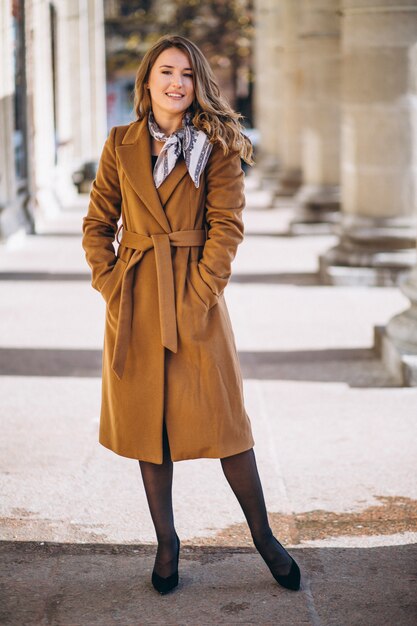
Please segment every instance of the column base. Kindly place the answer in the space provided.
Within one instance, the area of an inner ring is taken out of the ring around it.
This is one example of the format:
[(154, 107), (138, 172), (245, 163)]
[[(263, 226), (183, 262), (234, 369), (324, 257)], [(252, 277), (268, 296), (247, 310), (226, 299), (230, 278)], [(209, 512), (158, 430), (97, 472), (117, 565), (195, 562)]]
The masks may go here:
[(297, 194), (295, 198), (297, 205), (294, 218), (289, 225), (289, 232), (294, 235), (329, 234), (333, 234), (334, 230), (334, 224), (338, 223), (340, 219), (340, 188), (336, 186), (303, 185)]
[(322, 284), (337, 285), (396, 286), (403, 282), (417, 261), (415, 225), (410, 218), (386, 219), (376, 219), (342, 215), (341, 222), (334, 227), (333, 232), (339, 235), (339, 244), (331, 248), (319, 257), (319, 273)]
[[(259, 210), (272, 209), (274, 205), (274, 190), (268, 180), (265, 183), (264, 172), (260, 166), (256, 165), (255, 170), (249, 170), (245, 177), (245, 188), (246, 206), (252, 210)], [(276, 180), (276, 174), (273, 180)]]
[(401, 379), (404, 386), (417, 387), (417, 267), (416, 265), (400, 285), (401, 292), (412, 302), (408, 308), (392, 317), (385, 327), (376, 327), (375, 332), (375, 346), (387, 368)]
[[(319, 276), (321, 285), (348, 286), (398, 286), (408, 275), (412, 266), (416, 261), (416, 255), (410, 252), (407, 256), (407, 264), (405, 255), (391, 255), (392, 266), (376, 266), (372, 267), (372, 259), (367, 254), (366, 258), (369, 262), (369, 266), (352, 265), (346, 264), (347, 259), (341, 259), (339, 255), (340, 250), (338, 246), (331, 249), (324, 255), (319, 255)], [(358, 260), (356, 256), (352, 261)], [(378, 254), (379, 253), (375, 253), (375, 258)]]
[(405, 387), (417, 387), (417, 353), (406, 350), (397, 345), (388, 334), (386, 328), (382, 326), (376, 326), (374, 329), (374, 347), (376, 352), (383, 362), (385, 366), (398, 384)]
[(410, 300), (411, 304), (409, 308), (394, 316), (387, 325), (387, 332), (390, 337), (394, 341), (403, 349), (417, 354), (417, 264), (408, 275), (406, 280), (400, 284), (400, 288), (403, 294)]
[(35, 224), (30, 203), (30, 197), (25, 194), (23, 195), (18, 195), (14, 203), (1, 207), (0, 205), (0, 241), (5, 240), (10, 236), (20, 231), (30, 234), (35, 234)]
[(302, 174), (300, 169), (289, 169), (278, 172), (276, 195), (281, 197), (294, 196), (298, 191), (302, 183)]
[(277, 188), (277, 182), (279, 170), (278, 160), (271, 156), (262, 156), (257, 160), (256, 167), (259, 183), (259, 188), (270, 192), (275, 193)]

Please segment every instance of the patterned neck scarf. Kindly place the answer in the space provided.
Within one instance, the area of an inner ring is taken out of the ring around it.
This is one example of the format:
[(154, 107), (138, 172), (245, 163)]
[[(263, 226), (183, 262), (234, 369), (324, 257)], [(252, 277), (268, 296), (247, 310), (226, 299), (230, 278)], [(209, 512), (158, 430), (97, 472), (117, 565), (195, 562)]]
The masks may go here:
[(168, 136), (162, 132), (156, 122), (151, 109), (148, 116), (148, 125), (149, 131), (152, 137), (159, 141), (163, 141), (164, 145), (158, 156), (153, 172), (153, 176), (156, 188), (158, 188), (173, 169), (179, 156), (182, 152), (189, 173), (197, 189), (198, 188), (201, 173), (204, 169), (212, 149), (212, 145), (207, 136), (203, 131), (197, 129), (191, 122), (191, 113), (186, 111), (182, 121), (182, 127)]

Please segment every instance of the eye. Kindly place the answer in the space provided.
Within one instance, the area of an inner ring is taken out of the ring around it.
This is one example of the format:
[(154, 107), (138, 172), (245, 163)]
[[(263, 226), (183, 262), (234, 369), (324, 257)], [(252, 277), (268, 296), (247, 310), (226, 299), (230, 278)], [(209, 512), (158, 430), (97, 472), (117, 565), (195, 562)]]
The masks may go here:
[[(173, 73), (169, 70), (161, 70), (161, 73), (166, 74), (170, 74)], [(187, 73), (188, 74), (183, 74), (184, 77), (187, 77), (192, 78), (193, 76), (193, 74)]]

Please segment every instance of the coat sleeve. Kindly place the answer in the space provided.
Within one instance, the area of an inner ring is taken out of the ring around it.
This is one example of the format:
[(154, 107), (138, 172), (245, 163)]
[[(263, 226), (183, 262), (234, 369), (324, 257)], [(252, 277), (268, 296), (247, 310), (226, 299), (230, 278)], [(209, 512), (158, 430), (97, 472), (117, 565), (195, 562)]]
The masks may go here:
[(95, 179), (92, 184), (87, 215), (83, 219), (83, 231), (82, 246), (85, 251), (87, 262), (92, 271), (92, 286), (99, 291), (105, 282), (117, 260), (113, 244), (121, 212), (121, 193), (118, 173), (116, 165), (115, 146), (115, 139), (116, 127), (113, 127), (104, 145), (100, 159)]
[(245, 206), (244, 185), (244, 175), (241, 165), (240, 155), (234, 151), (225, 156), (220, 145), (215, 145), (206, 166), (206, 221), (208, 225), (208, 232), (202, 255), (198, 264), (200, 275), (216, 295), (221, 295), (231, 276), (231, 265), (237, 251), (238, 246), (244, 238), (244, 227), (242, 217), (242, 212)]

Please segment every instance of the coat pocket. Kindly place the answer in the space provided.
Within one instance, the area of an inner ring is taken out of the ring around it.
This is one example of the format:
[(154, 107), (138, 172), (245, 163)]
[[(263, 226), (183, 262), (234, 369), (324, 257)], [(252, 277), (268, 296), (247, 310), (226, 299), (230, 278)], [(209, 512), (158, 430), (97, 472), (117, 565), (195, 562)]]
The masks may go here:
[(189, 264), (189, 282), (193, 291), (194, 291), (198, 298), (208, 311), (210, 309), (218, 303), (219, 296), (215, 294), (201, 276), (198, 267), (198, 261), (191, 261)]
[(120, 282), (127, 264), (124, 260), (117, 256), (117, 260), (103, 286), (101, 287), (100, 292), (107, 304), (108, 303), (116, 287)]

